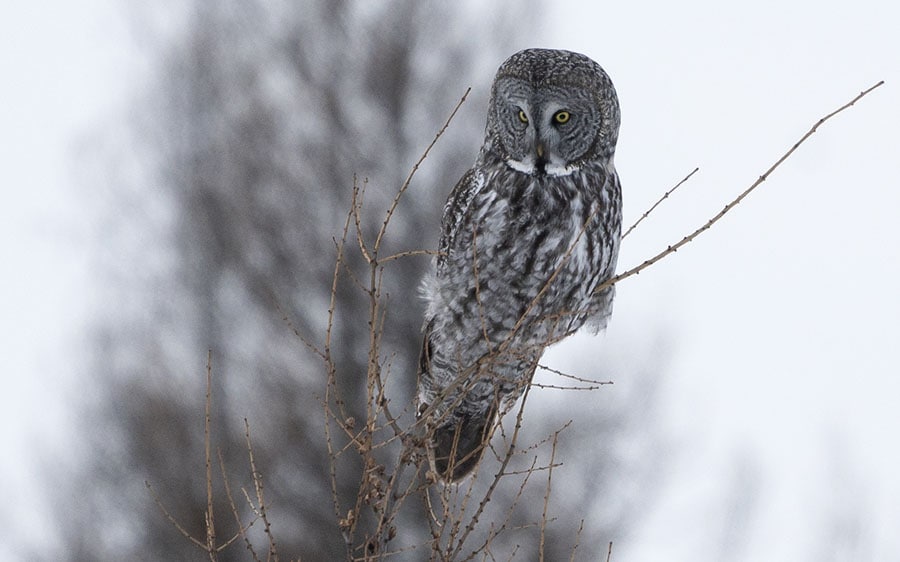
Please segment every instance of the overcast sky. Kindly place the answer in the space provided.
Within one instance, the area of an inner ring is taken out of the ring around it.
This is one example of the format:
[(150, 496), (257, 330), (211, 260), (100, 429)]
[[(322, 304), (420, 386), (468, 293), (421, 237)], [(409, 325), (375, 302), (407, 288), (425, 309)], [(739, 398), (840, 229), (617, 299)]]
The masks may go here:
[[(840, 560), (895, 560), (900, 558), (900, 438), (900, 370), (895, 359), (900, 317), (900, 136), (900, 43), (898, 7), (888, 2), (754, 2), (739, 5), (711, 1), (606, 3), (555, 2), (545, 27), (552, 38), (547, 44), (585, 52), (603, 64), (617, 86), (623, 109), (617, 164), (622, 179), (627, 217), (634, 218), (696, 165), (701, 171), (623, 244), (621, 268), (633, 266), (701, 224), (752, 182), (820, 118), (881, 79), (887, 84), (823, 127), (763, 185), (713, 229), (669, 259), (621, 285), (614, 319), (603, 345), (625, 345), (648, 330), (664, 328), (673, 354), (662, 392), (665, 422), (675, 459), (659, 468), (667, 483), (657, 509), (620, 548), (618, 560), (715, 560), (732, 553), (737, 560), (824, 560), (831, 550)], [(727, 503), (747, 504), (747, 511), (730, 522)]]
[[(620, 286), (615, 316), (607, 334), (598, 341), (581, 336), (552, 350), (549, 359), (560, 364), (573, 352), (609, 355), (663, 337), (669, 360), (663, 383), (662, 421), (672, 453), (657, 469), (665, 486), (650, 515), (614, 549), (613, 560), (758, 560), (826, 560), (833, 551), (843, 560), (896, 560), (900, 555), (896, 523), (900, 520), (899, 369), (894, 359), (900, 314), (900, 136), (900, 11), (888, 2), (755, 2), (740, 8), (712, 1), (594, 3), (554, 1), (543, 24), (544, 37), (521, 45), (565, 48), (586, 53), (607, 69), (619, 92), (623, 114), (617, 165), (623, 184), (627, 222), (638, 217), (658, 197), (697, 165), (701, 171), (624, 243), (619, 265), (629, 268), (697, 227), (758, 177), (818, 119), (881, 79), (887, 84), (827, 124), (750, 197), (710, 231), (672, 257)], [(137, 55), (114, 0), (73, 3), (47, 0), (0, 8), (0, 66), (4, 80), (0, 117), (3, 203), (0, 207), (0, 311), (3, 368), (1, 481), (7, 489), (0, 519), (6, 535), (42, 536), (48, 507), (41, 504), (35, 469), (46, 457), (69, 463), (67, 396), (79, 389), (75, 379), (88, 303), (103, 290), (90, 284), (88, 250), (95, 216), (80, 173), (79, 148), (124, 110), (140, 76)]]
[(91, 135), (111, 121), (121, 117), (127, 93), (133, 86), (135, 52), (115, 0), (76, 2), (41, 0), (27, 3), (4, 3), (0, 9), (0, 155), (3, 198), (0, 207), (0, 312), (0, 348), (4, 391), (0, 395), (0, 478), (5, 504), (0, 510), (0, 560), (12, 559), (13, 542), (47, 544), (50, 507), (40, 481), (45, 466), (61, 467), (71, 463), (75, 452), (66, 430), (74, 412), (67, 407), (84, 387), (76, 380), (86, 340), (82, 338), (88, 303), (101, 288), (89, 286), (89, 248), (96, 211), (89, 202), (97, 197), (84, 182), (86, 164), (78, 159)]

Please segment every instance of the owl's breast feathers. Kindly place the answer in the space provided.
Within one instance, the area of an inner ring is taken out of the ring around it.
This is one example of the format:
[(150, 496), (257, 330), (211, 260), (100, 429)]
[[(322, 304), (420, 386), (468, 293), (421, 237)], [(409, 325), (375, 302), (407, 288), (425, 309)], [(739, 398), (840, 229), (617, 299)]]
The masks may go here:
[(593, 296), (594, 289), (614, 272), (621, 222), (621, 194), (615, 170), (606, 167), (586, 168), (563, 177), (523, 174), (501, 164), (466, 173), (445, 207), (441, 249), (429, 309), (429, 317), (437, 316), (439, 325), (450, 325), (477, 338), (486, 333), (496, 333), (499, 338), (538, 321), (550, 320), (558, 327), (545, 330), (522, 330), (532, 336), (525, 339), (559, 337), (579, 327), (589, 315), (607, 313), (596, 308), (601, 304)]

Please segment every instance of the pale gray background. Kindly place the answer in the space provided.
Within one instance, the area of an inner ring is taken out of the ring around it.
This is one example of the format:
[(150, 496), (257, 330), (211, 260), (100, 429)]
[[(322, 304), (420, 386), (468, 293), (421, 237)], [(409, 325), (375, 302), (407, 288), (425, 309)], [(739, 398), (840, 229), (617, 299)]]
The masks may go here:
[[(614, 546), (613, 560), (716, 560), (728, 553), (740, 560), (896, 560), (900, 555), (900, 452), (898, 448), (900, 372), (895, 360), (900, 318), (900, 193), (900, 38), (900, 10), (886, 2), (756, 2), (740, 7), (710, 1), (593, 3), (570, 0), (549, 5), (541, 35), (526, 46), (569, 48), (596, 58), (614, 79), (622, 102), (623, 123), (617, 158), (629, 222), (696, 165), (701, 171), (627, 240), (619, 262), (623, 268), (636, 264), (702, 223), (747, 186), (819, 118), (881, 79), (888, 83), (819, 131), (764, 185), (715, 228), (671, 258), (621, 285), (616, 313), (608, 333), (596, 340), (582, 335), (551, 350), (547, 363), (565, 368), (567, 357), (588, 350), (602, 361), (604, 348), (620, 348), (662, 332), (668, 367), (662, 387), (663, 419), (669, 450), (658, 470), (662, 485), (650, 516)], [(52, 508), (42, 494), (40, 466), (47, 461), (70, 464), (78, 456), (66, 426), (74, 413), (65, 406), (80, 389), (75, 373), (84, 356), (83, 321), (103, 288), (92, 285), (88, 246), (94, 239), (95, 210), (85, 205), (79, 177), (86, 171), (78, 152), (96, 130), (121, 113), (142, 79), (142, 57), (114, 0), (73, 3), (50, 0), (0, 8), (2, 203), (0, 207), (0, 351), (3, 357), (1, 525), (29, 536), (47, 538)]]

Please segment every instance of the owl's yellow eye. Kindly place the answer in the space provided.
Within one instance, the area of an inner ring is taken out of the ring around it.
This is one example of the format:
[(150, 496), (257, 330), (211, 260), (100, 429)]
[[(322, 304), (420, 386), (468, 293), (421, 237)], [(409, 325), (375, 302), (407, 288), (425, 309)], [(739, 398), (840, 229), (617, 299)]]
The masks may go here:
[(564, 124), (569, 121), (571, 116), (569, 112), (564, 110), (562, 110), (555, 113), (553, 117), (555, 123), (560, 124)]
[(525, 112), (523, 112), (525, 111), (520, 109), (518, 113), (518, 117), (521, 122), (524, 123), (528, 123), (528, 118)]

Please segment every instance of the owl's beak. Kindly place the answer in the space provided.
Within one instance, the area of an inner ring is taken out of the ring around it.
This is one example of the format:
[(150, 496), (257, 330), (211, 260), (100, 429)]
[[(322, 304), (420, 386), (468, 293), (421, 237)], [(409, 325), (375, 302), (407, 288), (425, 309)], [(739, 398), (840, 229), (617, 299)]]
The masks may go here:
[(537, 157), (535, 160), (535, 170), (540, 174), (544, 174), (545, 170), (546, 160), (544, 156), (545, 154), (545, 149), (543, 143), (538, 142), (535, 147), (535, 152)]

